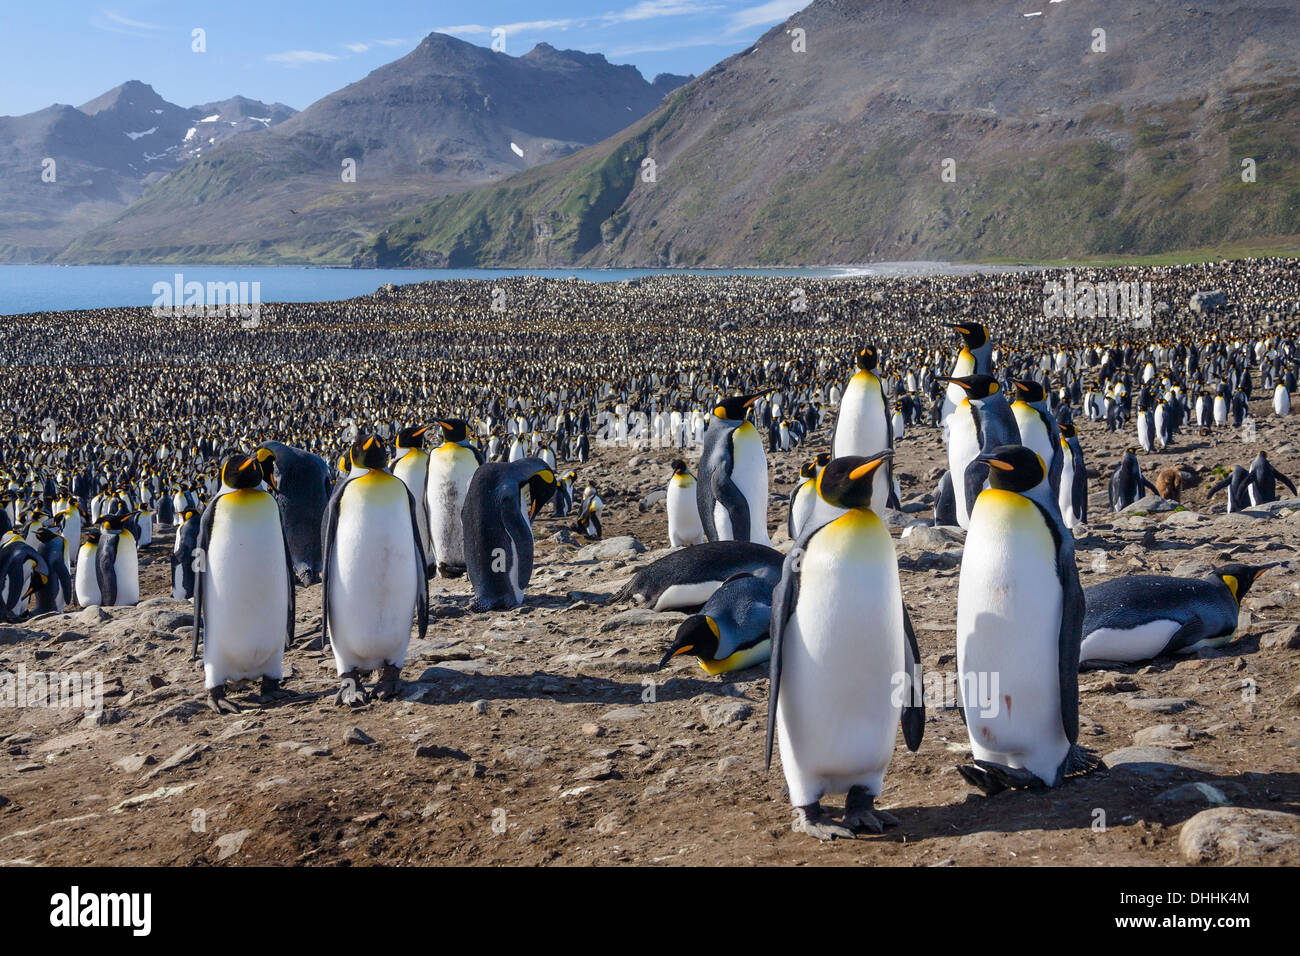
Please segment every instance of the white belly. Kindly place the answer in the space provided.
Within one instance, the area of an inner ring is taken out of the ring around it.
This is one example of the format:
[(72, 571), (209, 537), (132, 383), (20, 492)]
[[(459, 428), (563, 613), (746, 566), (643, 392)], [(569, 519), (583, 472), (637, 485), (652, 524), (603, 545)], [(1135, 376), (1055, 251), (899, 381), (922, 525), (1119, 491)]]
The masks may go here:
[(766, 545), (771, 545), (767, 529), (768, 480), (766, 457), (762, 443), (756, 430), (748, 422), (735, 429), (732, 438), (733, 460), (732, 480), (748, 503), (750, 514), (750, 541)]
[(96, 561), (97, 549), (84, 544), (78, 551), (78, 559), (75, 578), (75, 586), (77, 602), (80, 606), (85, 607), (101, 604), (101, 599), (95, 565)]
[(1274, 391), (1273, 407), (1276, 415), (1281, 416), (1288, 416), (1290, 409), (1290, 400), (1289, 393), (1284, 385), (1278, 385)]
[(985, 491), (975, 506), (961, 568), (957, 610), (957, 644), (959, 687), (974, 756), (1016, 768), (1026, 768), (1051, 785), (1070, 748), (1062, 723), (1057, 661), (1063, 594), (1055, 572), (1056, 556), (1053, 538), (1032, 503), (1008, 492)]
[(381, 472), (355, 479), (344, 492), (340, 502), (338, 523), (330, 557), (329, 604), (329, 632), (338, 672), (375, 670), (386, 664), (403, 666), (423, 571), (417, 567), (408, 505), (402, 483)]
[(471, 451), (457, 445), (454, 451), (449, 445), (443, 445), (430, 456), (429, 475), (427, 487), (430, 533), (434, 554), (430, 556), (439, 562), (455, 566), (462, 566), (466, 563), (461, 513), (466, 492), (477, 467), (477, 461)]
[(851, 512), (813, 536), (802, 564), (799, 598), (784, 635), (782, 680), (777, 715), (781, 760), (794, 806), (807, 805), (826, 794), (846, 792), (852, 785), (861, 785), (877, 796), (894, 747), (902, 702), (894, 677), (905, 672), (901, 594), (893, 543), (879, 518)]
[(428, 558), (431, 539), (427, 511), (425, 505), (425, 498), (427, 487), (429, 456), (419, 449), (411, 449), (393, 466), (393, 474), (402, 481), (415, 500), (417, 525), (421, 536), (421, 543)]
[(135, 539), (129, 532), (123, 531), (118, 537), (118, 548), (114, 568), (117, 593), (116, 598), (116, 606), (133, 606), (139, 603), (139, 588), (138, 555)]
[(1073, 454), (1069, 448), (1062, 446), (1062, 471), (1058, 495), (1058, 503), (1066, 527), (1071, 529), (1078, 523), (1078, 519), (1074, 511), (1073, 500), (1074, 465)]
[(205, 686), (210, 689), (234, 680), (264, 677), (281, 678), (290, 588), (278, 507), (268, 492), (238, 491), (223, 495), (216, 506), (206, 556), (203, 601)]
[(675, 480), (670, 480), (667, 490), (666, 505), (668, 520), (668, 534), (670, 546), (678, 546), (696, 544), (705, 541), (705, 534), (699, 512), (695, 484), (681, 485)]
[(969, 507), (966, 501), (965, 484), (965, 468), (980, 452), (971, 409), (968, 404), (958, 406), (946, 423), (949, 467), (958, 521), (960, 527), (969, 528)]
[(1100, 628), (1084, 636), (1081, 647), (1081, 661), (1094, 660), (1132, 662), (1153, 658), (1163, 650), (1172, 636), (1181, 626), (1176, 620), (1160, 619), (1129, 629)]

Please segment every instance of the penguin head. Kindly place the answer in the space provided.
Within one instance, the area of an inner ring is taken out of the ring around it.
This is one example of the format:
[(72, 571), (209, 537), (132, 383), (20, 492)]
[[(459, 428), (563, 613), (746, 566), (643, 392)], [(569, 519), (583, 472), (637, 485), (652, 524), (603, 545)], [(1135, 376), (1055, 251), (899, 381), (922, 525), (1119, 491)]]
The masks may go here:
[(250, 455), (240, 453), (229, 456), (221, 467), (221, 482), (234, 489), (241, 490), (256, 489), (264, 479), (262, 466), (256, 454)]
[(1046, 475), (1046, 468), (1040, 456), (1032, 450), (1022, 445), (1001, 445), (989, 453), (980, 455), (975, 459), (989, 464), (989, 481), (992, 488), (1019, 493), (1027, 491), (1040, 483)]
[(425, 434), (429, 426), (409, 426), (399, 431), (396, 440), (396, 447), (401, 450), (423, 447)]
[(358, 437), (351, 447), (349, 454), (351, 467), (360, 467), (375, 470), (382, 470), (387, 467), (389, 460), (387, 447), (377, 436), (370, 434)]
[(528, 487), (530, 500), (529, 511), (530, 520), (534, 519), (540, 510), (554, 495), (556, 491), (556, 479), (554, 473), (548, 468), (542, 468), (528, 478), (526, 483)]
[(659, 663), (658, 669), (662, 669), (675, 657), (685, 653), (689, 653), (703, 660), (712, 660), (716, 659), (720, 634), (716, 621), (708, 615), (697, 614), (689, 617), (679, 626), (672, 644)]
[(84, 533), (85, 543), (93, 547), (97, 547), (101, 536), (101, 530), (97, 527), (88, 528)]
[(875, 347), (870, 345), (866, 345), (857, 352), (855, 359), (856, 365), (859, 370), (866, 372), (872, 372), (878, 366), (878, 353)]
[(1035, 381), (1015, 379), (1014, 384), (1018, 400), (1030, 404), (1046, 401), (1046, 391), (1043, 385)]
[(1215, 568), (1212, 572), (1212, 576), (1221, 580), (1231, 591), (1238, 606), (1249, 591), (1255, 580), (1267, 570), (1279, 566), (1281, 562), (1272, 562), (1261, 566), (1252, 566), (1239, 563), (1232, 563)]
[(966, 397), (972, 401), (980, 401), (1000, 392), (1000, 386), (993, 376), (981, 373), (962, 377), (941, 377), (940, 380), (957, 385), (966, 393)]
[(973, 350), (986, 344), (989, 340), (987, 331), (982, 324), (971, 322), (965, 322), (949, 325), (962, 336), (964, 346), (968, 349)]
[(261, 477), (272, 490), (279, 490), (275, 477), (275, 455), (269, 448), (259, 447), (255, 452)]
[(443, 432), (444, 441), (455, 443), (463, 442), (468, 438), (469, 426), (464, 420), (453, 418), (437, 419), (437, 423)]
[(864, 509), (870, 507), (874, 472), (894, 455), (892, 451), (887, 449), (871, 457), (847, 456), (831, 460), (817, 476), (816, 489), (821, 499), (834, 506), (849, 509)]
[(1058, 427), (1061, 431), (1062, 437), (1068, 440), (1076, 437), (1077, 433), (1076, 427), (1072, 421), (1063, 421), (1058, 423)]
[(802, 465), (800, 471), (800, 477), (804, 479), (811, 479), (816, 477), (818, 470), (818, 466), (815, 459), (807, 462)]
[(686, 463), (681, 459), (674, 459), (671, 463), (674, 477), (688, 476), (690, 473)]
[(716, 418), (726, 421), (738, 422), (743, 421), (746, 413), (751, 406), (767, 393), (761, 392), (747, 395), (720, 398), (715, 405), (713, 413)]
[(115, 534), (124, 531), (126, 523), (135, 515), (135, 512), (101, 515), (100, 524), (100, 528), (102, 531)]

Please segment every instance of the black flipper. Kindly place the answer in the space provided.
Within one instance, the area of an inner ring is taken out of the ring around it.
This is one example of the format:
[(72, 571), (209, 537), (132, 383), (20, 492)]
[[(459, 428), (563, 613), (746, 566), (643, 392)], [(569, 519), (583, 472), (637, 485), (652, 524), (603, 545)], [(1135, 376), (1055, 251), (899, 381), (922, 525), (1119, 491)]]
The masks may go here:
[(220, 495), (209, 503), (202, 514), (194, 552), (189, 559), (193, 563), (201, 554), (200, 567), (194, 571), (193, 619), (194, 618), (191, 661), (198, 659), (198, 648), (203, 636), (203, 599), (207, 565), (206, 560), (213, 522), (217, 505), (220, 500)]
[(1229, 486), (1231, 481), (1230, 477), (1223, 480), (1212, 487), (1208, 493), (1207, 497), (1212, 497), (1220, 491)]
[(1181, 649), (1208, 637), (1216, 637), (1221, 635), (1206, 635), (1204, 624), (1199, 615), (1193, 612), (1191, 618), (1185, 622), (1171, 636), (1168, 642), (1160, 653), (1161, 655), (1175, 653)]
[[(286, 567), (288, 591), (285, 648), (291, 647), (295, 633), (296, 621), (296, 593), (297, 579), (294, 571), (292, 555), (281, 511), (277, 507), (277, 515), (280, 520)], [(269, 678), (263, 677), (264, 682)]]
[(751, 519), (748, 502), (730, 476), (714, 472), (712, 477), (714, 500), (725, 508), (732, 520), (732, 540), (745, 541), (750, 540), (750, 523)]
[(1290, 479), (1275, 469), (1274, 473), (1276, 480), (1282, 483), (1290, 490), (1292, 495), (1295, 496), (1298, 494), (1296, 487)]
[(974, 506), (988, 476), (990, 466), (985, 462), (973, 460), (967, 465), (964, 476), (964, 483), (966, 498), (966, 515), (968, 522), (973, 511)]
[(428, 625), (428, 588), (427, 565), (417, 518), (417, 506), (413, 495), (408, 488), (407, 493), (417, 560), (417, 590), (416, 611), (418, 634), (421, 639), (425, 638)]
[(1075, 559), (1072, 534), (1062, 533), (1058, 525), (1059, 518), (1038, 502), (1033, 501), (1051, 532), (1057, 551), (1056, 573), (1062, 592), (1062, 611), (1058, 637), (1058, 676), (1062, 722), (1065, 735), (1072, 745), (1078, 742), (1078, 672), (1085, 605), (1085, 599), (1080, 583)]
[(96, 560), (96, 570), (100, 592), (101, 606), (108, 607), (115, 605), (117, 594), (117, 586), (115, 574), (115, 565), (120, 535), (104, 533), (101, 537)]
[(923, 697), (922, 669), (917, 638), (904, 602), (902, 608), (904, 629), (906, 644), (908, 675), (907, 697), (902, 708), (900, 722), (905, 742), (911, 752), (916, 752), (922, 741), (925, 723), (925, 711)]
[(776, 728), (776, 714), (780, 688), (782, 665), (782, 649), (785, 630), (798, 601), (800, 572), (798, 568), (808, 542), (818, 529), (811, 529), (802, 534), (783, 562), (781, 580), (774, 589), (769, 630), (770, 640), (769, 696), (765, 748), (765, 770), (770, 770), (771, 759)]
[(939, 482), (935, 492), (934, 505), (934, 526), (958, 526), (952, 475), (950, 471), (945, 471)]

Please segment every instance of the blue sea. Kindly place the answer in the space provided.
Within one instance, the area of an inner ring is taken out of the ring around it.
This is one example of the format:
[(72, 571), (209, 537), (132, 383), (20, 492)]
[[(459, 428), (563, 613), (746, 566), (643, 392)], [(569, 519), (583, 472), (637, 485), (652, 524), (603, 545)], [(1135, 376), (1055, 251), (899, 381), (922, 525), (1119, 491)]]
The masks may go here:
[(958, 265), (939, 262), (901, 262), (816, 268), (694, 269), (539, 269), (501, 270), (481, 269), (401, 270), (255, 266), (169, 265), (82, 266), (0, 265), (0, 315), (115, 307), (152, 305), (156, 298), (155, 283), (175, 284), (179, 273), (185, 282), (260, 282), (261, 303), (341, 300), (372, 293), (383, 285), (459, 279), (495, 279), (524, 275), (609, 282), (653, 275), (740, 275), (818, 278), (863, 275), (951, 275), (1005, 270), (1005, 267)]

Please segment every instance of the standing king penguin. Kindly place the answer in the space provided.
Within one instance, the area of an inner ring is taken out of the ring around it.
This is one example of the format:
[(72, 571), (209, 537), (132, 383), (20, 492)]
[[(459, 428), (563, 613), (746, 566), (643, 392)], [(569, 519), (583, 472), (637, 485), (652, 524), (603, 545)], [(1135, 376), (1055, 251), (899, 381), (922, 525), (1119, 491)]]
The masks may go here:
[[(872, 458), (851, 457), (832, 460), (817, 478), (817, 493), (829, 504), (847, 512), (827, 524), (806, 530), (784, 561), (782, 575), (772, 598), (770, 693), (765, 761), (770, 769), (773, 739), (779, 727), (781, 760), (794, 810), (793, 829), (823, 840), (852, 836), (859, 831), (879, 832), (897, 819), (873, 807), (894, 749), (898, 723), (910, 750), (919, 748), (924, 729), (920, 657), (914, 631), (902, 599), (896, 555), (889, 532), (871, 507), (875, 473), (892, 453), (885, 451)], [(819, 802), (825, 794), (847, 792), (843, 823), (833, 821)]]
[[(883, 451), (893, 450), (894, 438), (890, 410), (883, 384), (875, 373), (878, 363), (878, 351), (869, 345), (859, 350), (855, 358), (857, 370), (845, 387), (832, 440), (831, 457), (872, 457)], [(897, 509), (898, 503), (893, 494), (892, 459), (888, 458), (874, 473), (875, 488), (871, 497), (877, 508), (887, 506)]]
[(420, 639), (427, 633), (428, 603), (426, 565), (414, 496), (403, 482), (388, 471), (388, 449), (375, 435), (359, 436), (351, 449), (352, 468), (362, 470), (339, 484), (328, 504), (323, 531), (324, 575), (324, 628), (332, 649), (341, 685), (335, 703), (354, 707), (368, 702), (371, 696), (362, 684), (365, 674), (380, 671), (376, 692), (381, 699), (390, 699), (398, 694), (413, 620), (417, 622)]
[(436, 563), (438, 574), (445, 578), (459, 577), (466, 569), (466, 544), (463, 533), (462, 511), (468, 490), (476, 471), (483, 462), (483, 454), (470, 442), (467, 422), (459, 419), (445, 418), (436, 421), (443, 433), (443, 441), (429, 456), (427, 485), (425, 499), (428, 512), (428, 523), (432, 547), (428, 559)]
[(704, 543), (706, 538), (697, 503), (696, 480), (682, 459), (675, 459), (672, 463), (673, 472), (666, 490), (666, 506), (669, 544), (674, 547)]
[(396, 441), (397, 455), (391, 472), (404, 483), (414, 499), (422, 549), (429, 567), (426, 571), (426, 577), (430, 576), (436, 564), (429, 527), (429, 513), (426, 499), (430, 457), (423, 449), (426, 426), (411, 426), (399, 431)]
[[(480, 612), (521, 606), (533, 567), (534, 543), (531, 521), (554, 493), (555, 475), (540, 458), (525, 458), (511, 463), (489, 462), (476, 469), (466, 493), (462, 516), (466, 564), (475, 597), (470, 608)], [(529, 493), (528, 513), (521, 507), (521, 494), (526, 487)]]
[(258, 455), (234, 454), (222, 464), (221, 483), (230, 490), (213, 498), (202, 514), (195, 554), (199, 557), (194, 590), (194, 628), (192, 657), (197, 657), (198, 644), (202, 640), (205, 684), (209, 707), (218, 713), (237, 713), (241, 708), (226, 696), (228, 682), (260, 678), (260, 696), (263, 701), (289, 696), (279, 685), (283, 677), (283, 653), (294, 634), (295, 604), (293, 563), (277, 501), (261, 486), (264, 477)]
[(735, 540), (771, 545), (767, 529), (768, 473), (765, 451), (757, 429), (744, 418), (747, 410), (766, 393), (718, 399), (705, 434), (696, 487), (698, 509), (708, 541)]
[(127, 527), (127, 523), (134, 514), (128, 511), (112, 515), (102, 515), (100, 519), (101, 532), (96, 557), (97, 584), (102, 606), (133, 606), (139, 603), (139, 575), (138, 554), (135, 537)]
[(1076, 568), (1072, 534), (1064, 527), (1056, 500), (1043, 482), (1047, 470), (1041, 458), (1027, 447), (1001, 446), (980, 456), (990, 467), (990, 487), (979, 494), (973, 510), (960, 572), (957, 611), (957, 658), (959, 695), (976, 765), (958, 767), (964, 779), (991, 795), (1009, 787), (1054, 788), (1068, 775), (1098, 768), (1100, 761), (1078, 744), (1078, 667), (1085, 606)]

